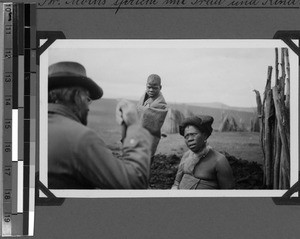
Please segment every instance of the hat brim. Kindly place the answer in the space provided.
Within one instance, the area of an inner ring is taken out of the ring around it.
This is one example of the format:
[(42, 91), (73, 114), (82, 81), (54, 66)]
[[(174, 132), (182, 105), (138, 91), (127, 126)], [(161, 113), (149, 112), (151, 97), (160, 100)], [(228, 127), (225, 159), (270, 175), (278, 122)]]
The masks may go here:
[(73, 87), (78, 86), (84, 88), (88, 90), (90, 94), (90, 98), (93, 100), (100, 99), (103, 95), (103, 91), (101, 87), (96, 84), (93, 80), (87, 77), (81, 77), (83, 76), (78, 77), (74, 76), (50, 76), (48, 79), (48, 90), (51, 90), (59, 88), (69, 87)]

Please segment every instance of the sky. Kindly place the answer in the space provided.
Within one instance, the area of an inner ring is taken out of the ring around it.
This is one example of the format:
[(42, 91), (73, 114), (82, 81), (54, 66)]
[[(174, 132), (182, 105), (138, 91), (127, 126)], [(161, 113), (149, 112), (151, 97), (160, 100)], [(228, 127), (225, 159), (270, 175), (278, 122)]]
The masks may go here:
[[(275, 47), (287, 47), (282, 42), (271, 40), (252, 41), (218, 40), (110, 40), (57, 40), (45, 53), (45, 64), (49, 65), (59, 61), (76, 61), (85, 66), (88, 76), (104, 89), (104, 98), (126, 98), (132, 100), (138, 100), (145, 90), (147, 77), (151, 74), (158, 74), (162, 80), (162, 92), (167, 102), (178, 103), (206, 103), (217, 102), (236, 107), (256, 107), (256, 99), (253, 90), (259, 90), (262, 95), (266, 83), (268, 66), (275, 66)], [(294, 54), (289, 50), (290, 55), (291, 69), (297, 72), (297, 64)], [(274, 82), (274, 68), (272, 78)]]

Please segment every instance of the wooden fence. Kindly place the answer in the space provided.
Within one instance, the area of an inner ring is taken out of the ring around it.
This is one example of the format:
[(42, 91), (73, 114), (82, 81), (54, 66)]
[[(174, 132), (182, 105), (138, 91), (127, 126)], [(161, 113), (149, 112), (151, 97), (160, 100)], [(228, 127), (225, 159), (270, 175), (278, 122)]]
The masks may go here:
[(263, 96), (263, 101), (261, 100), (260, 91), (254, 90), (256, 94), (257, 109), (260, 125), (260, 139), (264, 156), (263, 164), (264, 176), (264, 186), (268, 189), (288, 189), (290, 186), (290, 119), (290, 66), (288, 48), (281, 48), (281, 59), (279, 64), (279, 56), (278, 48), (275, 49), (275, 76), (274, 85), (272, 88), (272, 76), (273, 66), (268, 66), (267, 80), (265, 90)]

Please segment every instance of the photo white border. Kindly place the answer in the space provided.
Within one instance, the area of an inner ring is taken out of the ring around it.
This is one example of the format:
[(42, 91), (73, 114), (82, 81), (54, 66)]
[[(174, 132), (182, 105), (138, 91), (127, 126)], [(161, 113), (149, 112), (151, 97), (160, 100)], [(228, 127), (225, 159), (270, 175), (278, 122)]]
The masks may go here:
[[(210, 48), (275, 48), (289, 48), (282, 40), (235, 40), (231, 39), (225, 40), (139, 40), (76, 40), (56, 40), (49, 48), (115, 48)], [(154, 189), (148, 190), (116, 190), (50, 190), (56, 197), (67, 198), (131, 198), (184, 197), (281, 197), (288, 190), (266, 190), (262, 189), (258, 190), (169, 190), (158, 190)], [(299, 76), (298, 56), (290, 49), (289, 52), (291, 73), (290, 92), (291, 99), (290, 104), (290, 128), (292, 129), (290, 133), (290, 156), (291, 160), (290, 167), (290, 184), (291, 186), (298, 182), (299, 160), (298, 141), (299, 137), (298, 132), (299, 118), (298, 120), (299, 110), (298, 86)], [(48, 169), (47, 164), (48, 160), (47, 156), (48, 148), (48, 98), (47, 100), (48, 92), (48, 49), (40, 57), (40, 95), (39, 104), (40, 130), (39, 135), (40, 141), (39, 166), (40, 176), (39, 180), (47, 187), (48, 183), (48, 177), (47, 179)], [(41, 192), (39, 197), (45, 197)]]

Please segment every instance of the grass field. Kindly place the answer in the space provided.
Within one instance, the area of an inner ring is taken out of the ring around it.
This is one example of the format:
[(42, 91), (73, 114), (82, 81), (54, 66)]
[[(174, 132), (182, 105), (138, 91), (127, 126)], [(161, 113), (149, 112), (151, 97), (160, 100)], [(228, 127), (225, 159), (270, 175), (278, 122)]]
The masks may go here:
[[(256, 162), (261, 164), (263, 159), (263, 155), (259, 141), (259, 134), (251, 132), (213, 132), (208, 141), (209, 145), (218, 151), (226, 152), (235, 157), (239, 159)], [(185, 144), (182, 136), (178, 134), (171, 134), (161, 140), (156, 153), (169, 154), (175, 154), (181, 156), (183, 152), (187, 150), (187, 148)]]
[[(212, 147), (219, 151), (224, 151), (237, 158), (249, 161), (253, 161), (261, 164), (262, 162), (263, 156), (259, 141), (259, 133), (251, 132), (222, 132), (214, 131), (208, 141)], [(115, 111), (117, 100), (104, 99), (94, 102), (91, 106), (88, 122), (88, 126), (96, 131), (104, 140), (111, 150), (119, 150), (121, 147), (120, 138), (121, 140), (121, 129), (115, 120)], [(181, 156), (183, 152), (187, 150), (182, 137), (178, 134), (169, 134), (166, 138), (162, 138), (156, 152), (167, 155), (174, 154)], [(217, 109), (213, 109), (214, 113)], [(220, 114), (221, 116), (221, 109)]]

